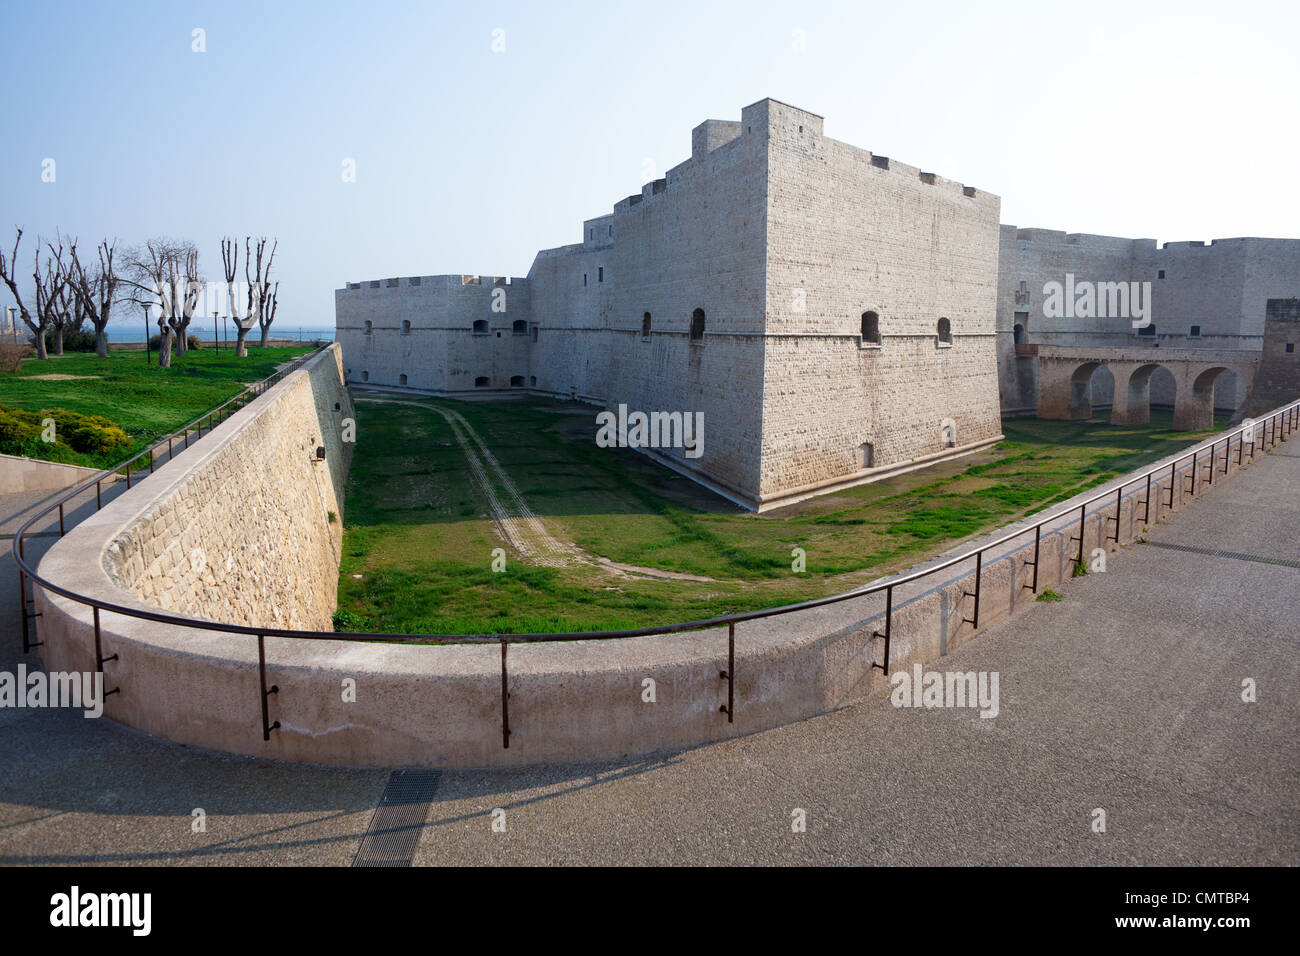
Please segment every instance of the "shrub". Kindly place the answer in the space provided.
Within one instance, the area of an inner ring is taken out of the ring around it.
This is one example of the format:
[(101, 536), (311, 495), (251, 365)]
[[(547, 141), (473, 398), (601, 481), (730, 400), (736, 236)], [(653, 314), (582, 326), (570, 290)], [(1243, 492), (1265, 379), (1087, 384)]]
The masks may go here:
[[(93, 331), (75, 330), (64, 331), (63, 342), (64, 352), (96, 352), (96, 338)], [(48, 329), (45, 334), (47, 349), (53, 350), (56, 340), (56, 335), (53, 329)], [(27, 340), (32, 349), (36, 347), (36, 335), (30, 335)]]
[(41, 431), (40, 418), (33, 413), (0, 405), (0, 452), (10, 454), (21, 454), (23, 445), (26, 441), (39, 435)]
[[(197, 350), (202, 348), (202, 343), (195, 335), (189, 335), (186, 340), (188, 349)], [(161, 347), (161, 335), (154, 335), (149, 340), (149, 344), (152, 349), (157, 350)], [(175, 346), (175, 341), (173, 341), (173, 349)]]
[[(89, 416), (61, 409), (33, 412), (0, 405), (0, 452), (11, 454), (26, 454), (49, 458), (45, 452), (56, 452), (60, 447), (91, 455), (104, 455), (127, 450), (134, 444), (128, 435), (111, 420), (102, 416)], [(53, 419), (55, 426), (55, 440), (52, 444), (41, 441), (42, 423), (46, 418)], [(40, 446), (31, 444), (40, 441)]]
[(13, 343), (0, 344), (0, 371), (9, 372), (17, 372), (23, 360), (34, 353), (30, 347)]

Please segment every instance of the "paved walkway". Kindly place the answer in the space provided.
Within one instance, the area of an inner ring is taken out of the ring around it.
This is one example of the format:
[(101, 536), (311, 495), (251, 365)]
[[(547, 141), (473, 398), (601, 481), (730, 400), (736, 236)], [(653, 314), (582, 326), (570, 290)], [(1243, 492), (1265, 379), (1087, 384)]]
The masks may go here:
[[(1300, 569), (1277, 561), (1300, 562), (1300, 441), (1291, 441), (1151, 531), (1148, 542), (1108, 555), (1109, 569), (1069, 583), (1061, 603), (1040, 603), (931, 665), (931, 669), (999, 672), (1000, 713), (984, 720), (973, 710), (895, 709), (886, 698), (788, 727), (686, 752), (620, 762), (442, 773), (414, 853), (415, 864), (525, 863), (1300, 864), (1300, 665), (1296, 608)], [(390, 776), (386, 773), (281, 764), (190, 749), (66, 711), (0, 710), (0, 862), (350, 863)], [(14, 621), (13, 568), (7, 557), (0, 565), (0, 620)], [(16, 632), (9, 626), (0, 637), (0, 670), (13, 671), (22, 658)], [(1242, 681), (1256, 681), (1258, 701), (1242, 702)], [(206, 812), (206, 832), (193, 833), (193, 809)], [(803, 810), (807, 832), (791, 832), (795, 811)], [(493, 830), (493, 809), (504, 809), (505, 832)], [(1105, 833), (1091, 829), (1098, 809), (1105, 811)]]

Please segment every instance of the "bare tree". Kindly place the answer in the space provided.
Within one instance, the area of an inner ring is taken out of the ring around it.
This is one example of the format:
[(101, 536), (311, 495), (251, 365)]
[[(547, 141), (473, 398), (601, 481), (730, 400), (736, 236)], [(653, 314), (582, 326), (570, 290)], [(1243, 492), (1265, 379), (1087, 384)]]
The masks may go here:
[(97, 246), (99, 269), (92, 275), (87, 272), (78, 259), (75, 243), (71, 250), (71, 284), (74, 292), (95, 329), (97, 354), (101, 358), (107, 358), (107, 339), (106, 328), (117, 293), (120, 278), (114, 270), (114, 245), (105, 240)]
[(173, 330), (170, 320), (176, 307), (176, 298), (167, 287), (176, 269), (172, 262), (179, 253), (181, 244), (165, 239), (153, 239), (140, 246), (127, 251), (123, 281), (127, 288), (127, 300), (146, 307), (157, 307), (159, 311), (156, 321), (160, 331), (159, 366), (165, 369), (171, 365)]
[(68, 308), (67, 275), (62, 261), (63, 247), (61, 240), (57, 252), (52, 245), (47, 246), (50, 251), (42, 269), (39, 244), (36, 250), (33, 278), (35, 287), (35, 300), (39, 326), (43, 331), (37, 336), (38, 354), (42, 347), (45, 330), (54, 328), (56, 337), (56, 355), (63, 355), (63, 334), (69, 323), (66, 318)]
[(256, 245), (255, 273), (250, 277), (248, 267), (253, 258), (246, 238), (245, 272), (249, 285), (249, 318), (256, 318), (261, 330), (260, 347), (267, 347), (270, 328), (274, 318), (273, 306), (269, 311), (266, 307), (272, 294), (270, 275), (278, 240), (274, 240), (263, 269), (263, 254), (266, 242), (264, 237), (259, 239)]
[[(223, 266), (227, 287), (228, 307), (237, 328), (236, 357), (247, 357), (246, 335), (257, 321), (251, 310), (252, 300), (251, 292), (244, 308), (244, 316), (240, 316), (239, 311), (240, 307), (235, 285), (238, 263), (238, 242), (232, 238), (223, 238), (221, 242)], [(247, 275), (248, 267), (248, 259), (246, 255), (245, 271)], [(261, 255), (261, 243), (259, 242), (258, 254)]]
[(187, 350), (188, 329), (202, 300), (202, 280), (198, 272), (198, 249), (193, 243), (185, 242), (174, 246), (167, 260), (167, 268), (172, 305), (169, 311), (168, 322), (176, 336), (176, 350), (178, 355), (184, 355)]
[[(70, 265), (64, 262), (64, 241), (59, 237), (57, 250), (53, 244), (46, 243), (49, 250), (44, 277), (37, 277), (38, 305), (41, 297), (41, 285), (46, 286), (44, 291), (49, 311), (49, 326), (54, 330), (56, 355), (63, 355), (65, 335), (71, 331), (78, 331), (86, 319), (86, 311), (80, 299), (76, 294)], [(75, 258), (76, 239), (72, 239), (69, 245)]]
[[(23, 232), (21, 228), (15, 228), (17, 233), (13, 250), (8, 259), (0, 251), (0, 277), (8, 288), (17, 305), (22, 322), (34, 333), (38, 359), (48, 358), (45, 336), (47, 328), (48, 317), (38, 308), (35, 322), (23, 299), (16, 282), (15, 269), (19, 246)], [(39, 258), (39, 242), (37, 252)]]

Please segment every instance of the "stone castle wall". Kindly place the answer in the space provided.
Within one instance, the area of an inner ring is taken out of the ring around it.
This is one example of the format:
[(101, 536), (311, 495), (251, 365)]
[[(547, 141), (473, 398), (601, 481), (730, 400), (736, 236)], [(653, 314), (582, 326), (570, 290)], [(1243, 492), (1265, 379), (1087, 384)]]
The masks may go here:
[[(917, 462), (959, 453), (1000, 438), (994, 346), (998, 197), (823, 137), (820, 116), (766, 99), (742, 110), (740, 122), (708, 120), (693, 131), (691, 157), (583, 226), (582, 242), (539, 253), (526, 279), (510, 279), (508, 312), (490, 314), (491, 279), (474, 288), (456, 275), (353, 283), (336, 292), (338, 339), (344, 346), (349, 382), (448, 392), (518, 388), (643, 411), (703, 412), (706, 426), (702, 457), (686, 458), (685, 449), (661, 449), (655, 457), (743, 504), (760, 509), (816, 488), (869, 479)], [(879, 348), (863, 347), (860, 316), (868, 309), (880, 311), (884, 338)], [(689, 331), (697, 309), (704, 314), (704, 334), (694, 340)], [(951, 322), (953, 342), (938, 342), (938, 319)], [(474, 335), (473, 324), (486, 318), (490, 334)], [(941, 430), (945, 419), (955, 423), (955, 442)], [(792, 300), (795, 288), (804, 294), (799, 311)]]
[[(1036, 403), (1036, 365), (1034, 359), (1015, 356), (1014, 329), (1019, 324), (1024, 330), (1023, 341), (1034, 344), (1112, 348), (1144, 347), (1247, 351), (1257, 357), (1262, 348), (1267, 300), (1300, 295), (1300, 240), (1245, 238), (1220, 239), (1209, 242), (1169, 242), (1067, 233), (1043, 229), (1024, 229), (1003, 225), (1001, 233), (997, 311), (999, 371), (1002, 409), (1009, 411), (1032, 410)], [(1090, 282), (1150, 282), (1153, 335), (1139, 335), (1127, 317), (1046, 317), (1043, 287), (1049, 281), (1064, 282), (1067, 273)], [(1244, 402), (1251, 383), (1227, 372), (1215, 383), (1215, 406), (1222, 410), (1237, 410)], [(1161, 369), (1151, 380), (1151, 403), (1174, 405), (1174, 376)], [(1109, 403), (1113, 379), (1103, 372), (1093, 380), (1093, 403)]]
[[(343, 375), (341, 351), (337, 344), (227, 421), (132, 490), (130, 501), (140, 507), (110, 540), (102, 559), (111, 582), (164, 611), (227, 623), (330, 630), (336, 605), (345, 483), (353, 445), (342, 440), (341, 422), (353, 413)], [(112, 519), (117, 501), (86, 522)], [(324, 462), (314, 458), (319, 446), (326, 448)]]
[[(858, 478), (947, 450), (971, 447), (1001, 438), (994, 343), (994, 324), (1000, 202), (996, 196), (823, 136), (821, 118), (777, 102), (762, 103), (769, 135), (770, 182), (766, 297), (763, 480), (764, 496), (819, 482)], [(863, 340), (862, 314), (877, 313), (880, 344)], [(948, 319), (952, 342), (939, 340), (939, 320)], [(953, 435), (943, 434), (945, 419), (956, 425)]]

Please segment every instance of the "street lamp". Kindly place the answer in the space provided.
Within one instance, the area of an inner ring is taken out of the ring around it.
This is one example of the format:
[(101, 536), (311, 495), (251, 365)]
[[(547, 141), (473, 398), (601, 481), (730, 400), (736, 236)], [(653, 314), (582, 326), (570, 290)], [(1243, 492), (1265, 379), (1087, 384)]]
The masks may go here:
[(218, 355), (219, 354), (220, 348), (220, 340), (218, 336), (218, 325), (217, 321), (219, 312), (215, 309), (213, 313), (214, 321), (214, 344)]

